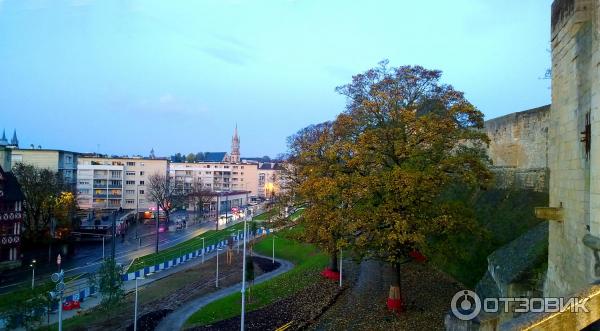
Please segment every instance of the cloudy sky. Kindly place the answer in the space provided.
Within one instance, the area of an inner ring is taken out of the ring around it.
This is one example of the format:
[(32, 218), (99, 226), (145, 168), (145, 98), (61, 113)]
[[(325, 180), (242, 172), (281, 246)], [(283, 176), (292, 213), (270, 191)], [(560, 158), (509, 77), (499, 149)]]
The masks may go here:
[(466, 92), (466, 97), (490, 118), (550, 103), (550, 81), (539, 79), (550, 66), (550, 0), (431, 0), (425, 1), (381, 0), (0, 0), (0, 129), (5, 128), (10, 136), (16, 127), (22, 146), (33, 144), (49, 148), (113, 154), (148, 154), (152, 147), (159, 156), (177, 152), (228, 151), (232, 132), (236, 122), (239, 128), (243, 156), (275, 155), (285, 151), (285, 138), (304, 126), (333, 118), (344, 108), (344, 98), (333, 91), (335, 87), (349, 82), (352, 75), (374, 66), (382, 59), (389, 59), (391, 65), (417, 64), (444, 71), (444, 81)]

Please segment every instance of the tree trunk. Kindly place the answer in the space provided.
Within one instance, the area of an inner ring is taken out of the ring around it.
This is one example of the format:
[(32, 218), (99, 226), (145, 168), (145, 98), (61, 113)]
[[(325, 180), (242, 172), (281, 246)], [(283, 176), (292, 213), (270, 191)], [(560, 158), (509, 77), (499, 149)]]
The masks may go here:
[(394, 276), (390, 287), (389, 294), (387, 301), (387, 307), (392, 311), (399, 313), (404, 309), (403, 304), (401, 292), (401, 267), (400, 263), (394, 263), (392, 271), (393, 269)]
[(330, 265), (329, 269), (334, 272), (339, 272), (338, 267), (338, 256), (337, 251), (334, 251), (330, 253)]

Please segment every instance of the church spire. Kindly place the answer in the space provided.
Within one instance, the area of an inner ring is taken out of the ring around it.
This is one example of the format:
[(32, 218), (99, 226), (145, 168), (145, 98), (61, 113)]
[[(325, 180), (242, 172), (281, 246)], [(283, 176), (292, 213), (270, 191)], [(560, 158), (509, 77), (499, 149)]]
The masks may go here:
[(230, 159), (231, 163), (239, 163), (240, 161), (240, 140), (238, 134), (238, 133), (237, 122), (234, 130), (234, 134), (232, 139), (231, 150), (231, 155)]
[(8, 145), (8, 140), (6, 138), (5, 131), (3, 128), (2, 138), (0, 140), (0, 146), (4, 146)]
[(11, 144), (9, 145), (16, 147), (18, 147), (18, 140), (16, 130), (16, 128), (13, 133), (13, 136), (11, 140)]

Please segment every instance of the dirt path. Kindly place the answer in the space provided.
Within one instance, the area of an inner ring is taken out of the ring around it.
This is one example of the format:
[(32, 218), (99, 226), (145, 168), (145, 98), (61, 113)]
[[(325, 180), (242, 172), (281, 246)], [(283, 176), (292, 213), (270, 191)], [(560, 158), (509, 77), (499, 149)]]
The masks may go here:
[(426, 266), (412, 263), (403, 266), (403, 281), (402, 288), (407, 310), (399, 316), (391, 313), (386, 309), (386, 299), (388, 294), (391, 277), (385, 265), (379, 261), (367, 260), (358, 265), (346, 266), (348, 281), (353, 284), (317, 322), (311, 329), (316, 330), (444, 330), (443, 319), (449, 308), (450, 301), (453, 295), (463, 287), (445, 274)]

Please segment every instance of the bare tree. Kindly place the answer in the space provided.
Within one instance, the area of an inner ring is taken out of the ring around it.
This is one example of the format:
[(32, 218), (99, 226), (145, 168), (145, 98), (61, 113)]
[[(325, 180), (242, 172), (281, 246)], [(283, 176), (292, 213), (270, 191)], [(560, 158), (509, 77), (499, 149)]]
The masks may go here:
[(164, 211), (166, 223), (169, 224), (169, 213), (180, 201), (181, 195), (177, 191), (175, 186), (166, 174), (155, 173), (155, 174), (150, 175), (148, 182), (148, 192), (153, 202), (157, 204), (158, 207)]
[(204, 216), (205, 210), (205, 206), (210, 204), (213, 200), (215, 196), (215, 193), (203, 187), (201, 180), (192, 186), (192, 189), (188, 196), (189, 201), (193, 204), (194, 210), (200, 213), (200, 215)]

